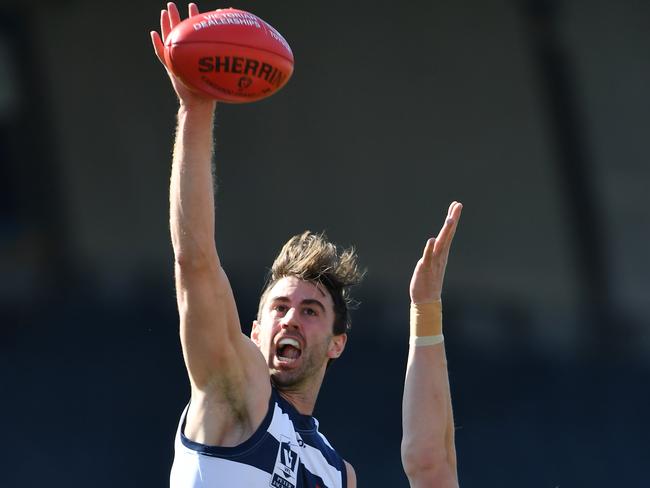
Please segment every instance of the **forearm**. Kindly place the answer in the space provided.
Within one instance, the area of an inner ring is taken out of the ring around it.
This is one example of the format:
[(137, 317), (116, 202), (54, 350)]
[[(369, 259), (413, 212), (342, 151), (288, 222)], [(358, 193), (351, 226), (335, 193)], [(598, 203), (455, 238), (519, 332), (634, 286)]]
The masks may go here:
[(442, 314), (440, 300), (411, 306), (411, 342), (407, 367), (403, 403), (403, 432), (402, 457), (405, 470), (413, 486), (434, 486), (429, 484), (436, 480), (435, 486), (441, 487), (456, 486), (456, 466), (453, 419), (447, 368), (447, 363), (442, 333)]
[(173, 247), (176, 260), (180, 265), (198, 265), (218, 261), (214, 239), (215, 218), (212, 168), (214, 103), (205, 103), (188, 108), (183, 105), (179, 108), (170, 186), (170, 228)]
[(431, 346), (410, 346), (403, 401), (403, 427), (402, 458), (404, 467), (412, 487), (420, 486), (452, 487), (457, 485), (456, 463), (453, 418), (444, 343)]

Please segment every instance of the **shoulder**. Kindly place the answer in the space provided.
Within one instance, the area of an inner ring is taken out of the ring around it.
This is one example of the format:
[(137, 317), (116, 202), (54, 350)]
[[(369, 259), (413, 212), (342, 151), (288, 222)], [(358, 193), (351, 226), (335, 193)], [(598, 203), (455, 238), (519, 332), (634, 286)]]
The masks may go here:
[(347, 487), (350, 488), (356, 488), (357, 484), (356, 479), (356, 474), (354, 469), (352, 465), (346, 461), (344, 459), (345, 467), (346, 465), (347, 479)]

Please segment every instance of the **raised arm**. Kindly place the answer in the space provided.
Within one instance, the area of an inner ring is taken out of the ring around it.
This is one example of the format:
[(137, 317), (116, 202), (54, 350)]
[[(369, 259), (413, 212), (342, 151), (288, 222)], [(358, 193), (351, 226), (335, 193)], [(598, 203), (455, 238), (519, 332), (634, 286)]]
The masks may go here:
[(403, 422), (402, 461), (412, 488), (449, 488), (458, 486), (453, 418), (445, 352), (442, 334), (442, 314), (441, 291), (450, 248), (462, 208), (461, 203), (453, 202), (450, 206), (445, 223), (437, 237), (428, 240), (421, 258), (416, 265), (410, 286), (411, 308), (411, 334), (403, 400)]
[[(259, 350), (242, 334), (232, 290), (220, 262), (215, 243), (215, 219), (212, 169), (214, 101), (200, 96), (189, 90), (167, 70), (179, 100), (177, 127), (173, 156), (170, 187), (170, 228), (175, 260), (175, 273), (177, 300), (180, 318), (180, 335), (184, 358), (192, 388), (192, 399), (186, 423), (186, 435), (197, 442), (220, 444), (237, 442), (246, 436), (263, 417), (270, 393), (270, 387), (265, 365)], [(155, 53), (164, 65), (164, 40), (175, 25), (181, 21), (176, 5), (169, 3), (168, 9), (161, 12), (161, 35), (151, 32)], [(197, 5), (189, 4), (189, 16), (198, 15)]]

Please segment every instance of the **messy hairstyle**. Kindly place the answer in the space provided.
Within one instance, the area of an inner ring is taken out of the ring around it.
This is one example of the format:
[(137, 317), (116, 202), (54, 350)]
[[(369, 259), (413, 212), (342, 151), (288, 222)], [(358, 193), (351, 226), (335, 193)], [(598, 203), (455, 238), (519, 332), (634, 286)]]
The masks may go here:
[(333, 298), (335, 318), (333, 328), (333, 334), (338, 335), (348, 332), (351, 325), (350, 310), (356, 306), (356, 302), (351, 298), (349, 291), (351, 287), (360, 283), (366, 273), (358, 267), (356, 253), (354, 248), (339, 250), (333, 243), (329, 242), (324, 233), (316, 234), (306, 230), (301, 234), (292, 237), (283, 247), (273, 263), (263, 292), (260, 301), (257, 320), (261, 320), (262, 308), (272, 287), (281, 279), (285, 277), (296, 277), (300, 279), (324, 286)]

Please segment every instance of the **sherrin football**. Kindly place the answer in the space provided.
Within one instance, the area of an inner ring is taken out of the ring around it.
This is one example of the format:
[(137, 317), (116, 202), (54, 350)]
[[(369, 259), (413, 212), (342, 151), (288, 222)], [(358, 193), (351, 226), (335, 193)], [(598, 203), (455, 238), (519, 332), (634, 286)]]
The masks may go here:
[(188, 87), (218, 101), (233, 103), (243, 103), (256, 101), (272, 95), (285, 85), (293, 73), (294, 57), (289, 45), (279, 32), (260, 18), (246, 11), (229, 8), (202, 13), (182, 21), (170, 33), (165, 41), (165, 61), (168, 68)]

